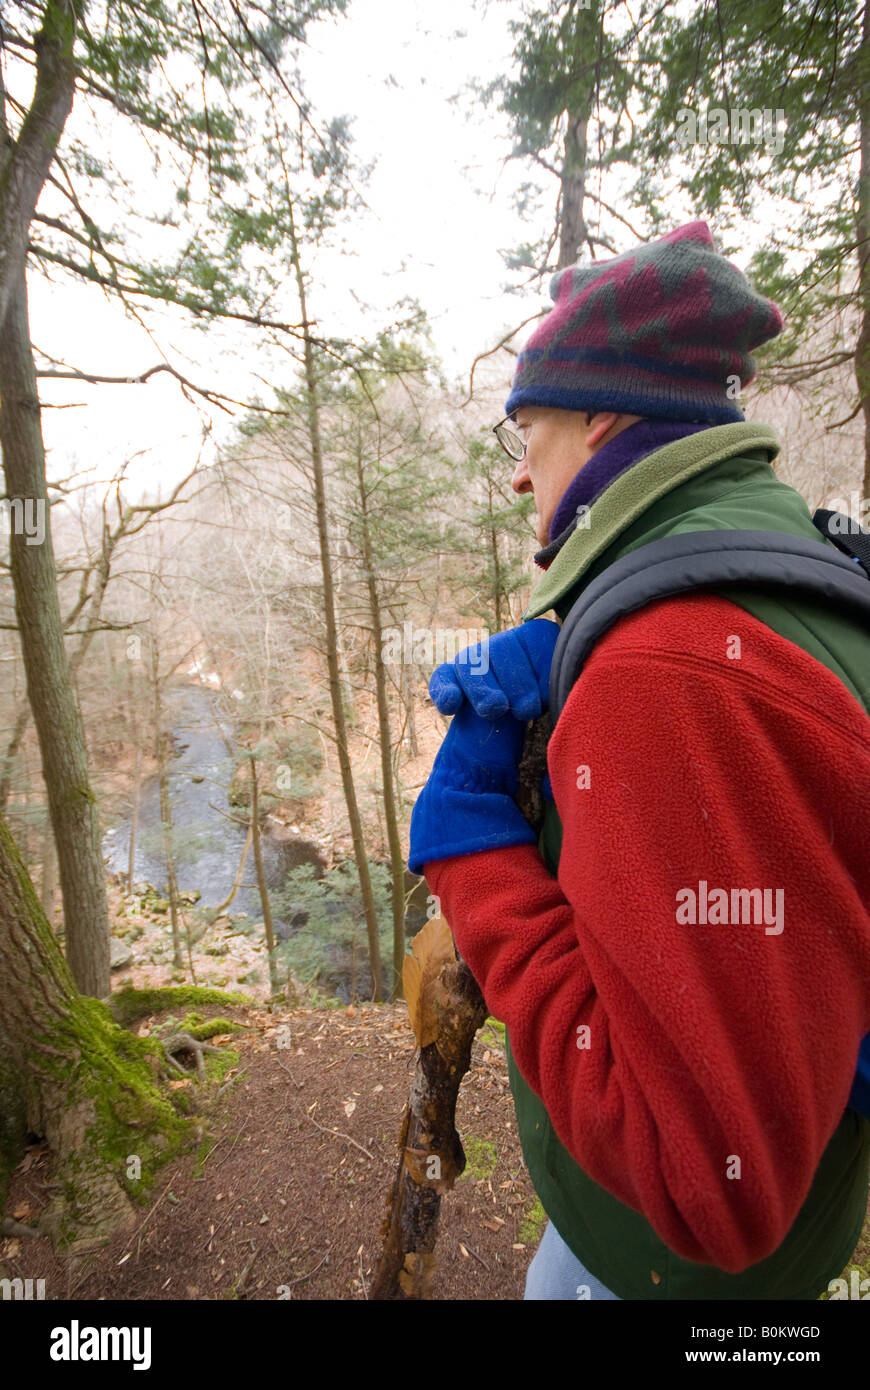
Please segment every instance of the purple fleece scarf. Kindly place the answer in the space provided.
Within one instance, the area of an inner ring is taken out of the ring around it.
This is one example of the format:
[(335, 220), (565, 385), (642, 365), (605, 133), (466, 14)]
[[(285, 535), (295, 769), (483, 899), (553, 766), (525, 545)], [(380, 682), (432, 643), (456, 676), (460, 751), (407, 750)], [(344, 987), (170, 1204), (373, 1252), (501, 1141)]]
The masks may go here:
[(653, 419), (644, 419), (630, 426), (598, 450), (578, 472), (559, 502), (550, 525), (550, 542), (533, 557), (540, 567), (546, 569), (575, 528), (578, 520), (578, 507), (591, 505), (612, 482), (640, 459), (672, 442), (713, 426), (711, 422), (702, 423)]

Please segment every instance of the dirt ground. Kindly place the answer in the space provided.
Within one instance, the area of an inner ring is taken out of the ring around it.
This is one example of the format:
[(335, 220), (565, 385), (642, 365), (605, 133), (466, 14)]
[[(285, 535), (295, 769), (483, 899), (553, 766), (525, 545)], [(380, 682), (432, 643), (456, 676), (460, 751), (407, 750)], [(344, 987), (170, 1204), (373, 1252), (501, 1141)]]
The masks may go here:
[[(162, 1168), (132, 1231), (90, 1255), (58, 1259), (47, 1239), (18, 1234), (0, 1240), (0, 1277), (45, 1280), (45, 1299), (218, 1300), (363, 1300), (368, 1298), (381, 1244), (380, 1231), (397, 1159), (400, 1121), (414, 1067), (414, 1043), (405, 1005), (289, 1009), (202, 1007), (203, 1015), (230, 1018), (247, 1029), (211, 1041), (234, 1052), (210, 1112), (203, 1114), (204, 1145)], [(545, 1223), (521, 1156), (500, 1036), (490, 1022), (478, 1034), (459, 1099), (457, 1122), (468, 1157), (466, 1172), (442, 1202), (434, 1300), (518, 1300)], [(47, 1203), (52, 1161), (43, 1145), (33, 1144), (14, 1176), (5, 1215), (27, 1227)], [(870, 1219), (850, 1263), (870, 1273)], [(167, 1016), (161, 1013), (134, 1025), (139, 1032), (150, 1031)], [(174, 1084), (194, 1088), (187, 1078)]]
[[(414, 1063), (414, 1044), (404, 1004), (320, 1009), (201, 1009), (245, 1023), (251, 1029), (219, 1043), (238, 1052), (238, 1065), (225, 1075), (225, 1090), (207, 1123), (209, 1154), (189, 1153), (163, 1168), (134, 1231), (84, 1258), (57, 1259), (46, 1239), (18, 1235), (0, 1241), (0, 1276), (45, 1279), (45, 1298), (167, 1300), (234, 1299), (366, 1300), (381, 1244), (379, 1233), (397, 1160), (397, 1139)], [(468, 1156), (467, 1170), (442, 1203), (434, 1298), (445, 1300), (522, 1299), (526, 1270), (543, 1230), (543, 1218), (521, 1157), (499, 1034), (485, 1027), (475, 1042), (471, 1069), (461, 1088), (457, 1121)], [(25, 1225), (34, 1223), (46, 1202), (51, 1160), (43, 1146), (30, 1147), (13, 1180), (6, 1215)], [(135, 1025), (144, 1032), (162, 1015)]]

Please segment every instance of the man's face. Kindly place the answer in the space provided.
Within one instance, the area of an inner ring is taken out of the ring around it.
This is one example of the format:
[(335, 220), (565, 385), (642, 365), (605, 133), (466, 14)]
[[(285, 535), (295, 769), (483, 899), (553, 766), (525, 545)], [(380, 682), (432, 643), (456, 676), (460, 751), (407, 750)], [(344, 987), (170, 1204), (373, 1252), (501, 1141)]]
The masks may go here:
[(519, 494), (533, 490), (537, 514), (536, 538), (541, 546), (548, 545), (550, 524), (561, 498), (581, 467), (586, 463), (591, 455), (587, 439), (589, 428), (584, 412), (553, 408), (520, 406), (515, 413), (516, 431), (526, 444), (526, 456), (517, 463), (511, 486)]

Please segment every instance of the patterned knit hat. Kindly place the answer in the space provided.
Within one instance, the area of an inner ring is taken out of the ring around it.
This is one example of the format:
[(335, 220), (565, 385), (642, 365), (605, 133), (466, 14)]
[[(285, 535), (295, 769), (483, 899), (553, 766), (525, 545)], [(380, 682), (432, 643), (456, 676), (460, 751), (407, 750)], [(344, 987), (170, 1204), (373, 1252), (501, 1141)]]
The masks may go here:
[(522, 405), (620, 413), (717, 424), (744, 420), (735, 398), (756, 374), (751, 351), (782, 331), (782, 317), (776, 305), (755, 292), (743, 272), (716, 252), (708, 224), (697, 220), (608, 261), (571, 266), (553, 275), (549, 289), (555, 305), (532, 334), (521, 353), (505, 409), (509, 417)]

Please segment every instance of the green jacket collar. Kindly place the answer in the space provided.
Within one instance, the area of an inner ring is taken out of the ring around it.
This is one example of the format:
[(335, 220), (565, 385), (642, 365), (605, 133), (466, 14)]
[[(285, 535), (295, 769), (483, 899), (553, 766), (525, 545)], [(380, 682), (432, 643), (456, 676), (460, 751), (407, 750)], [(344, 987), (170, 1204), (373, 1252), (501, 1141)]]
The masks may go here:
[(537, 617), (554, 607), (593, 563), (623, 531), (657, 500), (693, 476), (728, 458), (761, 450), (772, 460), (779, 452), (780, 446), (773, 427), (752, 422), (740, 422), (711, 428), (653, 451), (617, 478), (597, 499), (561, 548), (532, 595), (524, 620)]

